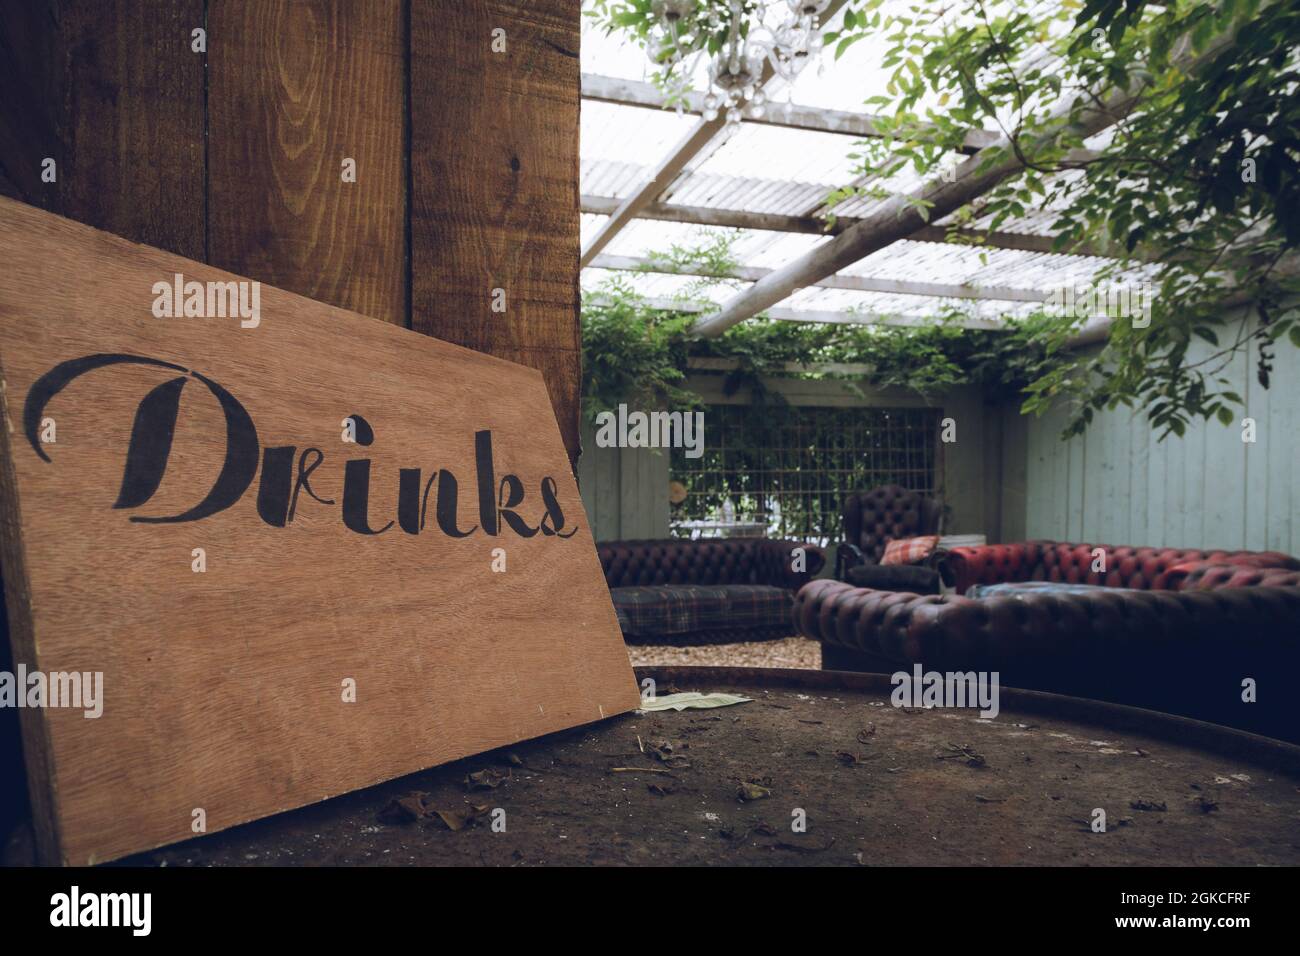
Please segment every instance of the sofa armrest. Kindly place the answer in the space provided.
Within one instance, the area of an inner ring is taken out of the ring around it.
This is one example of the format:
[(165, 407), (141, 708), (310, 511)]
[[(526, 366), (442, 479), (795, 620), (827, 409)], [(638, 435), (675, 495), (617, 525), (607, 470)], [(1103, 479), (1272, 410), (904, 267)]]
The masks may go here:
[(1297, 661), (1300, 643), (1295, 636), (1295, 621), (1300, 618), (1300, 587), (1271, 586), (1188, 591), (1124, 591), (1106, 588), (1083, 594), (1031, 593), (1016, 597), (969, 598), (874, 591), (832, 581), (815, 581), (801, 589), (795, 599), (794, 622), (802, 635), (907, 665), (918, 663), (940, 670), (1000, 670), (1053, 675), (1063, 691), (1079, 667), (1117, 680), (1125, 669), (1141, 661), (1169, 672), (1199, 658), (1202, 670), (1209, 662), (1224, 668), (1238, 665), (1259, 667)]
[[(758, 572), (757, 577), (760, 583), (791, 589), (798, 589), (810, 581), (822, 570), (826, 562), (824, 549), (816, 545), (786, 540), (768, 539), (754, 539), (756, 564)], [(802, 549), (802, 571), (794, 570), (798, 558), (796, 549)]]
[(846, 579), (847, 571), (851, 568), (867, 563), (866, 557), (860, 548), (847, 541), (843, 541), (836, 546), (836, 556), (834, 574), (834, 578), (841, 581)]
[(1041, 554), (1041, 541), (1016, 542), (1016, 543), (954, 548), (948, 551), (944, 557), (945, 569), (951, 574), (952, 585), (958, 594), (963, 594), (972, 585), (1017, 582), (1030, 580)]

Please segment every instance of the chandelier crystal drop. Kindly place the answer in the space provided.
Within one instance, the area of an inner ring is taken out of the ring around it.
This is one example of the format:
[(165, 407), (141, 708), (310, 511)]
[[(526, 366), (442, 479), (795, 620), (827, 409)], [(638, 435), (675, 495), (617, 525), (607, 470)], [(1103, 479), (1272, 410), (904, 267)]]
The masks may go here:
[(765, 114), (769, 98), (763, 88), (765, 79), (777, 76), (789, 88), (807, 64), (819, 55), (824, 45), (820, 20), (831, 0), (758, 0), (746, 4), (740, 0), (729, 0), (725, 22), (716, 4), (709, 9), (701, 0), (652, 0), (651, 9), (658, 26), (647, 51), (657, 65), (670, 65), (682, 87), (686, 85), (702, 50), (688, 63), (684, 46), (688, 30), (718, 32), (725, 26), (727, 38), (708, 64), (709, 89), (701, 102), (703, 118), (711, 122), (724, 114), (728, 125), (739, 124), (743, 118), (757, 119)]

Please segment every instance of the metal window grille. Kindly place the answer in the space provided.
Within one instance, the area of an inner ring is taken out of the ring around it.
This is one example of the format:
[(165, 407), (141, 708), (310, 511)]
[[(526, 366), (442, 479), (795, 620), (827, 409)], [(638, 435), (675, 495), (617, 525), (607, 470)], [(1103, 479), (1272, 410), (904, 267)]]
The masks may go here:
[(671, 477), (686, 487), (686, 499), (673, 509), (674, 533), (685, 536), (726, 532), (693, 529), (678, 522), (717, 520), (722, 516), (724, 501), (730, 499), (737, 521), (765, 523), (767, 536), (803, 540), (824, 545), (840, 538), (842, 502), (848, 493), (889, 483), (933, 495), (941, 462), (939, 409), (857, 408), (735, 405), (717, 405), (706, 408), (704, 449), (701, 458), (688, 458), (682, 448), (672, 450)]

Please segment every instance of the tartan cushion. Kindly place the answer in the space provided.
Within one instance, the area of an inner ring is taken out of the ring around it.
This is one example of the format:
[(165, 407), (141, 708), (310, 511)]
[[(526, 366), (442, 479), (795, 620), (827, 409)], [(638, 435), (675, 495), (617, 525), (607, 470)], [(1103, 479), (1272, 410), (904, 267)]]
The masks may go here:
[(649, 587), (617, 587), (610, 591), (619, 622), (625, 634), (638, 635), (674, 634), (717, 629), (735, 629), (766, 627), (790, 622), (790, 632), (794, 630), (792, 620), (793, 593), (787, 589), (766, 585), (661, 585)]
[(938, 547), (939, 535), (929, 535), (899, 539), (891, 539), (887, 544), (879, 563), (883, 565), (904, 565), (917, 563), (927, 558)]

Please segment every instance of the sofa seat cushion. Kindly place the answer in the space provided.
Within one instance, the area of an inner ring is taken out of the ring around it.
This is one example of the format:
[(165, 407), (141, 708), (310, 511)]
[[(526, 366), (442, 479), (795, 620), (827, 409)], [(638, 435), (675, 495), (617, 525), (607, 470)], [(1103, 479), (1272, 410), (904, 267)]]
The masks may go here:
[(1137, 590), (1078, 583), (1042, 581), (1028, 581), (978, 585), (971, 586), (965, 594), (969, 598), (1004, 597), (1023, 598), (1029, 595), (1040, 594), (1086, 594), (1095, 592), (1116, 593)]
[(922, 594), (940, 594), (940, 575), (938, 571), (926, 567), (907, 565), (880, 565), (864, 564), (850, 567), (845, 574), (846, 581), (855, 586), (877, 590), (904, 591)]
[(1300, 561), (1283, 553), (1097, 545), (1047, 541), (1025, 541), (1011, 544), (952, 549), (946, 558), (958, 593), (965, 593), (971, 585), (1033, 580), (1101, 585), (1142, 590), (1178, 590), (1168, 573), (1174, 566), (1190, 562), (1205, 562), (1260, 568), (1280, 568), (1300, 571)]
[(749, 627), (763, 628), (790, 622), (790, 633), (794, 631), (792, 620), (793, 592), (787, 589), (766, 585), (662, 585), (647, 587), (617, 587), (610, 590), (614, 606), (625, 635), (664, 635), (713, 630), (741, 630)]

